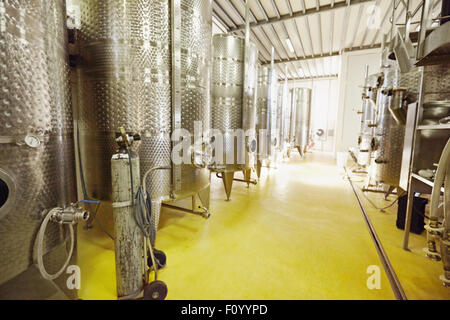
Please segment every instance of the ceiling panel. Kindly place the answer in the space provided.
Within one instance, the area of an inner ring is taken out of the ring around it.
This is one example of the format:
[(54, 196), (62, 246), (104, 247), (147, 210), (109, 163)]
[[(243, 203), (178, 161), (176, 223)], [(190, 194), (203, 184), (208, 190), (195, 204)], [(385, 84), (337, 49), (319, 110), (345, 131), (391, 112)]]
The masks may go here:
[[(339, 72), (340, 60), (338, 54), (344, 51), (364, 49), (380, 46), (383, 34), (390, 32), (393, 1), (389, 0), (250, 0), (250, 21), (258, 24), (252, 26), (251, 39), (257, 46), (260, 52), (260, 62), (265, 63), (270, 63), (271, 57), (271, 47), (275, 48), (275, 61), (281, 78), (285, 76), (287, 66), (289, 78), (296, 77), (313, 77), (335, 75)], [(233, 32), (242, 36), (245, 10), (245, 0), (213, 0), (214, 23), (214, 32)], [(400, 5), (396, 12), (395, 21), (397, 25), (405, 23), (406, 11), (403, 4), (408, 0), (395, 0)], [(441, 0), (432, 0), (433, 16), (437, 17), (439, 13)], [(414, 10), (422, 0), (410, 0), (410, 11)], [(420, 19), (420, 12), (413, 20), (413, 24)], [(291, 51), (287, 38), (293, 46), (295, 52)]]

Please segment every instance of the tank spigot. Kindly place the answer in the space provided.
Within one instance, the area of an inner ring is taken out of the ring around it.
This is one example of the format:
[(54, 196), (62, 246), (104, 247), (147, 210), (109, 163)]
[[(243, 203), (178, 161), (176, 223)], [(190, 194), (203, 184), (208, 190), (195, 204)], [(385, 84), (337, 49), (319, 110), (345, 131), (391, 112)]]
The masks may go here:
[(66, 208), (59, 208), (52, 214), (51, 221), (61, 224), (69, 224), (74, 225), (80, 222), (84, 222), (88, 221), (89, 217), (89, 212), (73, 204)]
[(119, 152), (124, 152), (130, 148), (136, 140), (137, 141), (141, 141), (141, 137), (139, 134), (130, 132), (126, 132), (124, 128), (122, 127), (118, 129), (120, 130), (120, 132), (116, 132), (116, 142), (119, 148)]

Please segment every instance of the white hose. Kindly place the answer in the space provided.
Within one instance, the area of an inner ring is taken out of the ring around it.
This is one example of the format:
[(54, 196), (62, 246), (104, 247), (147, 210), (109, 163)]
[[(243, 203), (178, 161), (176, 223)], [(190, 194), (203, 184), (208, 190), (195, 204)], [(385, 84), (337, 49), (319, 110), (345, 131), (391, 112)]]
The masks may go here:
[(64, 264), (62, 268), (55, 274), (51, 275), (46, 271), (43, 260), (43, 247), (45, 232), (49, 221), (54, 213), (60, 210), (59, 207), (51, 210), (46, 216), (43, 221), (40, 227), (37, 237), (37, 261), (39, 270), (43, 278), (47, 280), (54, 280), (60, 276), (66, 269), (69, 263), (73, 253), (74, 247), (74, 230), (72, 224), (69, 224), (70, 236), (71, 245), (70, 246), (70, 250), (67, 259)]
[(450, 139), (449, 139), (442, 153), (436, 173), (431, 197), (430, 206), (430, 218), (437, 221), (439, 214), (439, 207), (441, 192), (441, 188), (444, 183), (445, 176), (449, 166), (450, 162)]

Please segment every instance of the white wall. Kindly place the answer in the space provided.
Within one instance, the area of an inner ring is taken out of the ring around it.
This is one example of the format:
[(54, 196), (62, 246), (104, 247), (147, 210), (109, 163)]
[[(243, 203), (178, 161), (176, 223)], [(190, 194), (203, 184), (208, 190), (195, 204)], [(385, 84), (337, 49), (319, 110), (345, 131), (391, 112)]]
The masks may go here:
[[(324, 79), (319, 79), (296, 81), (289, 82), (289, 88), (299, 87), (312, 89), (311, 106), (311, 130), (315, 143), (315, 150), (319, 150), (329, 152), (333, 152), (334, 148), (336, 128), (336, 122), (338, 107), (338, 78), (326, 78)], [(319, 129), (323, 129), (325, 131), (325, 135), (320, 138), (314, 135)]]
[(380, 61), (381, 49), (372, 49), (355, 52), (347, 52), (342, 55), (341, 66), (339, 77), (339, 101), (338, 105), (335, 152), (345, 152), (351, 147), (357, 147), (357, 140), (360, 128), (361, 121), (361, 117), (357, 112), (362, 109), (362, 87), (364, 84), (365, 65), (369, 65), (369, 75), (380, 71)]

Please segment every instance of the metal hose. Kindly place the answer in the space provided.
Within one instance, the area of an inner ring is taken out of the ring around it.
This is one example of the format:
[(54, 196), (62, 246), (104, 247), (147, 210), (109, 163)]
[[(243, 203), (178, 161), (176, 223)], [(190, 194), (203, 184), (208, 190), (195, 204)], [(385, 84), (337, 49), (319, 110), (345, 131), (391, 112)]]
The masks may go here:
[(43, 258), (44, 255), (43, 250), (43, 246), (45, 233), (48, 223), (52, 217), (54, 213), (58, 212), (61, 208), (54, 208), (46, 215), (40, 227), (37, 237), (37, 258), (38, 268), (43, 278), (47, 280), (54, 280), (60, 276), (66, 269), (72, 257), (74, 249), (74, 245), (75, 241), (74, 236), (74, 230), (72, 224), (69, 224), (70, 235), (70, 239), (71, 243), (69, 253), (67, 258), (61, 269), (59, 271), (52, 275), (47, 272), (44, 265)]
[(430, 215), (429, 220), (425, 228), (427, 231), (427, 243), (428, 247), (427, 254), (428, 257), (435, 260), (440, 260), (441, 256), (439, 252), (437, 242), (442, 236), (443, 229), (439, 222), (441, 212), (440, 207), (441, 187), (443, 186), (448, 166), (450, 163), (450, 140), (448, 140), (446, 145), (443, 150), (436, 173), (430, 202)]
[(441, 188), (444, 183), (445, 175), (448, 167), (450, 163), (450, 139), (449, 139), (442, 153), (436, 173), (434, 183), (434, 185), (431, 197), (430, 206), (430, 220), (438, 220), (439, 214), (439, 206), (440, 200)]

